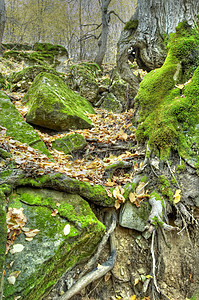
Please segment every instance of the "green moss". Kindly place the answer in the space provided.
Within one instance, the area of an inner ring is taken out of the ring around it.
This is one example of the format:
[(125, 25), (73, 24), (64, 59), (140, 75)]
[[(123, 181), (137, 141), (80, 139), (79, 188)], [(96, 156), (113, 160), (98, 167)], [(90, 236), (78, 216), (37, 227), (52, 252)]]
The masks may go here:
[(181, 160), (177, 167), (177, 171), (178, 173), (183, 172), (186, 170), (186, 165), (184, 161), (182, 160)]
[(93, 186), (87, 182), (82, 182), (78, 180), (71, 178), (58, 174), (54, 174), (52, 175), (45, 175), (38, 177), (34, 179), (30, 178), (23, 178), (18, 180), (18, 185), (24, 186), (29, 185), (33, 187), (47, 187), (49, 186), (54, 187), (58, 186), (60, 190), (71, 193), (76, 193), (78, 194), (84, 198), (89, 200), (97, 204), (104, 206), (114, 206), (115, 199), (108, 197), (107, 193), (104, 187), (100, 185), (93, 185)]
[(161, 192), (162, 195), (167, 197), (172, 203), (173, 199), (173, 192), (171, 188), (170, 182), (162, 175), (158, 177), (159, 183), (158, 188)]
[[(198, 69), (195, 71), (191, 82), (183, 89), (184, 96), (179, 88), (175, 88), (175, 84), (184, 81), (190, 73), (190, 69), (194, 64), (187, 65), (187, 70), (182, 63), (182, 58), (186, 60), (194, 53), (198, 51), (199, 38), (196, 30), (191, 29), (185, 22), (177, 27), (177, 32), (171, 35), (168, 44), (168, 54), (164, 64), (161, 68), (149, 72), (141, 83), (138, 93), (135, 100), (141, 106), (140, 119), (140, 123), (136, 132), (136, 137), (139, 142), (143, 142), (147, 139), (150, 148), (160, 154), (161, 159), (168, 159), (171, 149), (177, 150), (183, 158), (189, 153), (190, 147), (189, 137), (184, 136), (183, 131), (194, 127), (198, 123), (199, 93), (198, 82), (199, 78)], [(199, 63), (195, 61), (195, 67)]]
[(5, 95), (1, 90), (0, 93), (0, 120), (1, 126), (5, 127), (7, 130), (6, 132), (7, 136), (13, 137), (14, 139), (19, 141), (23, 143), (27, 143), (28, 145), (32, 144), (32, 147), (38, 149), (49, 157), (51, 157), (51, 156), (45, 145), (36, 132), (30, 125), (26, 123), (10, 100), (7, 95)]
[(24, 98), (24, 101), (28, 101), (27, 104), (29, 106), (29, 110), (26, 116), (27, 122), (33, 123), (37, 125), (45, 127), (56, 130), (61, 130), (85, 128), (92, 128), (92, 123), (85, 113), (95, 113), (93, 108), (91, 104), (84, 98), (74, 92), (66, 86), (62, 79), (57, 76), (53, 74), (45, 73), (41, 72), (35, 79), (31, 87), (28, 92)]
[(133, 30), (137, 29), (139, 22), (138, 20), (132, 20), (128, 21), (125, 25), (125, 26), (123, 30)]

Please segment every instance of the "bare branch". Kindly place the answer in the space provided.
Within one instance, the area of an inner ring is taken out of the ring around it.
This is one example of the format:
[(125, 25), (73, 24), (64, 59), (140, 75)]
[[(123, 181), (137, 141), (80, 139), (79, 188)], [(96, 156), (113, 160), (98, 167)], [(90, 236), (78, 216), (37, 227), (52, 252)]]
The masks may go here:
[(126, 24), (126, 22), (122, 20), (118, 14), (116, 13), (114, 12), (116, 11), (111, 11), (110, 10), (109, 15), (113, 14), (124, 24)]

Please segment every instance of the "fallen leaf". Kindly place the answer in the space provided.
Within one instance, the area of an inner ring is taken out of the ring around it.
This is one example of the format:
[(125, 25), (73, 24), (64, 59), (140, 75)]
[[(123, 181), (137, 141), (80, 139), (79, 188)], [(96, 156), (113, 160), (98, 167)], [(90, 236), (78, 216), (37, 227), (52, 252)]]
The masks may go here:
[(17, 279), (13, 276), (9, 276), (7, 279), (9, 283), (10, 284), (14, 285), (16, 280)]
[(135, 202), (136, 198), (135, 193), (130, 192), (129, 197), (130, 202), (133, 203)]
[(134, 286), (138, 284), (140, 280), (138, 279), (140, 278), (135, 278), (134, 282)]
[(181, 194), (181, 190), (179, 189), (177, 189), (174, 195), (174, 201), (173, 199), (174, 204), (178, 204), (176, 203), (180, 202), (181, 197), (180, 192)]
[(104, 279), (106, 283), (109, 279), (110, 279), (111, 275), (109, 271), (105, 276)]
[(51, 216), (55, 217), (57, 215), (58, 211), (56, 208), (52, 213)]
[(10, 250), (11, 254), (17, 253), (23, 251), (24, 247), (22, 244), (15, 244), (14, 246), (13, 244), (13, 249)]
[(65, 236), (69, 234), (70, 232), (70, 224), (67, 224), (64, 228), (64, 234)]

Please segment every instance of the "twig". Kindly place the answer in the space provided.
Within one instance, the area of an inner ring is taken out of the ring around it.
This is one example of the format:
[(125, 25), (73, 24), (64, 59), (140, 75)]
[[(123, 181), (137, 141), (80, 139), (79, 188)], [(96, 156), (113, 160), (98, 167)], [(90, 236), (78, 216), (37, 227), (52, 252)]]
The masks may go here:
[(159, 294), (160, 292), (160, 290), (157, 284), (156, 275), (156, 270), (155, 272), (156, 267), (156, 263), (154, 249), (154, 244), (156, 229), (155, 229), (152, 234), (151, 250), (152, 258), (152, 271), (153, 281), (156, 289)]
[(172, 176), (175, 180), (178, 188), (180, 189), (180, 186), (176, 178), (175, 177), (173, 172), (169, 164), (168, 160), (166, 161), (167, 163), (167, 165)]

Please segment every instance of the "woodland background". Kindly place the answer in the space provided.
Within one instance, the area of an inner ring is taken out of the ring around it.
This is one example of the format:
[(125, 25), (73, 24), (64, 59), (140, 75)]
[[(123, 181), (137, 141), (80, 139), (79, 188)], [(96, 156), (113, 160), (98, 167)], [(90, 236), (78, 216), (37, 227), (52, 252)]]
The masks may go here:
[[(98, 47), (98, 42), (101, 32), (101, 0), (53, 0), (6, 0), (6, 22), (3, 43), (24, 43), (33, 44), (36, 42), (47, 42), (64, 46), (69, 51), (69, 57), (75, 60), (94, 60)], [(109, 11), (115, 11), (110, 15), (109, 32), (107, 50), (104, 62), (115, 63), (117, 48), (117, 43), (122, 30), (125, 24), (130, 18), (134, 12), (137, 0), (111, 0), (109, 7)]]

